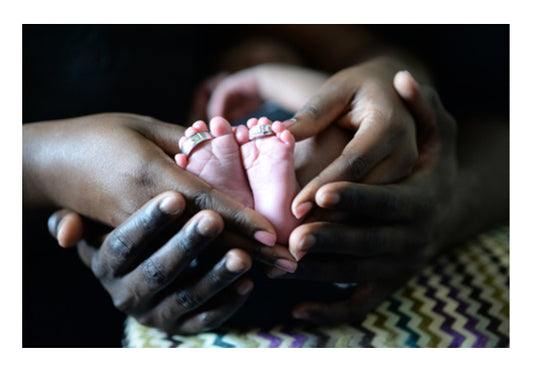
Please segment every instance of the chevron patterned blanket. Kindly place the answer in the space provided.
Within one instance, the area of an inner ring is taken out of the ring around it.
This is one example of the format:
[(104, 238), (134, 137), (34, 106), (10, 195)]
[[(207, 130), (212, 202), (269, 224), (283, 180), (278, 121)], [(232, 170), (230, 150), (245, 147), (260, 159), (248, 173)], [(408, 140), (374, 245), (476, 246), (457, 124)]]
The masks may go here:
[(283, 325), (242, 329), (222, 328), (215, 331), (191, 336), (169, 336), (157, 330), (142, 326), (131, 318), (126, 319), (123, 346), (128, 347), (169, 347), (192, 348), (204, 347), (271, 348), (300, 348), (319, 347), (323, 348), (374, 347), (509, 347), (509, 227), (504, 226), (479, 235), (451, 254), (443, 256), (383, 302), (359, 324), (338, 326)]

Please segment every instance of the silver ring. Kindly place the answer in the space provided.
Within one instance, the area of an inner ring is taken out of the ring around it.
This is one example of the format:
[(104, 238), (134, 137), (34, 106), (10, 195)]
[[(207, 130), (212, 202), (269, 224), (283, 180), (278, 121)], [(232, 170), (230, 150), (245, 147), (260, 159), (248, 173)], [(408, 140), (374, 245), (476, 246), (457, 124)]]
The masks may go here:
[(249, 131), (249, 140), (252, 140), (257, 139), (263, 137), (270, 136), (275, 134), (272, 130), (272, 125), (267, 125), (260, 124), (253, 126)]
[(213, 139), (213, 136), (207, 131), (201, 131), (203, 132), (198, 132), (192, 135), (185, 140), (182, 147), (181, 152), (187, 156), (189, 156), (192, 151), (196, 147), (201, 143), (205, 141)]

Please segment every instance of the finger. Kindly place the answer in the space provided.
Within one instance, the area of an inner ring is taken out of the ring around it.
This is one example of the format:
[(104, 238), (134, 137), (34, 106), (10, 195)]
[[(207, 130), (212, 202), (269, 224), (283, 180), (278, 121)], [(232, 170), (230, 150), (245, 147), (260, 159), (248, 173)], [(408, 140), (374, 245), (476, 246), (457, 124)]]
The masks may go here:
[(420, 87), (409, 72), (405, 71), (400, 71), (394, 76), (393, 85), (397, 92), (404, 101), (408, 108), (415, 118), (419, 125), (425, 126), (434, 125), (435, 121), (435, 115), (434, 110), (431, 106), (430, 102), (423, 97)]
[(150, 117), (145, 118), (150, 124), (135, 128), (144, 136), (151, 141), (157, 144), (168, 156), (173, 157), (175, 154), (180, 152), (179, 140), (183, 137), (186, 129), (182, 126), (161, 121)]
[(294, 273), (287, 273), (279, 277), (285, 279), (309, 280), (314, 281), (347, 283), (386, 279), (393, 277), (404, 271), (415, 269), (413, 259), (413, 266), (409, 262), (412, 256), (398, 257), (398, 255), (357, 258), (347, 255), (314, 253), (310, 253), (298, 262), (298, 270)]
[[(421, 147), (421, 154), (425, 149), (432, 148), (438, 148), (440, 143), (437, 132), (444, 138), (456, 137), (456, 123), (454, 118), (444, 108), (440, 100), (438, 93), (430, 86), (418, 84), (413, 77), (405, 71), (401, 71), (396, 74), (394, 81), (394, 86), (399, 95), (404, 101), (414, 116), (420, 131), (419, 140)], [(447, 144), (446, 149), (449, 151), (454, 151), (454, 140), (443, 140)], [(442, 117), (443, 119), (437, 121), (437, 117)]]
[(139, 306), (139, 302), (143, 302), (152, 297), (166, 287), (178, 277), (215, 237), (223, 231), (223, 222), (221, 217), (212, 211), (201, 211), (187, 222), (185, 226), (164, 245), (123, 278), (124, 283), (132, 292), (126, 293), (129, 297), (116, 300), (126, 303), (127, 309), (122, 304), (122, 310), (126, 311), (130, 308), (135, 308)]
[(245, 251), (249, 253), (254, 261), (258, 261), (278, 268), (286, 272), (293, 273), (297, 268), (297, 264), (289, 251), (286, 247), (277, 244), (268, 248), (264, 245), (241, 235), (231, 232), (225, 231), (221, 237), (221, 241), (224, 246), (229, 246), (233, 248), (237, 248)]
[[(403, 145), (399, 147), (388, 157), (379, 163), (366, 174), (361, 183), (370, 184), (388, 184), (400, 181), (411, 174), (418, 158), (417, 144), (413, 143), (412, 145)], [(412, 135), (413, 142), (416, 142), (416, 136)]]
[(300, 303), (293, 308), (292, 316), (297, 319), (309, 321), (316, 324), (329, 325), (335, 325), (362, 321), (368, 313), (387, 297), (391, 293), (386, 290), (381, 289), (373, 283), (367, 282), (356, 286), (354, 291), (348, 299), (334, 302), (304, 302)]
[(95, 256), (92, 266), (93, 271), (97, 277), (107, 277), (111, 275), (115, 276), (124, 274), (134, 267), (136, 259), (146, 243), (149, 242), (163, 230), (170, 222), (178, 217), (185, 209), (185, 199), (178, 193), (169, 191), (158, 196), (149, 202), (109, 234), (98, 253)]
[(417, 243), (413, 239), (413, 234), (408, 232), (404, 227), (400, 228), (391, 225), (375, 227), (374, 226), (360, 227), (348, 226), (334, 223), (320, 222), (306, 223), (296, 228), (291, 234), (289, 242), (289, 249), (295, 258), (299, 261), (309, 252), (316, 253), (342, 254), (354, 257), (367, 257), (393, 253), (398, 254), (406, 253), (408, 249)]
[(414, 192), (410, 187), (406, 187), (402, 184), (384, 185), (368, 185), (349, 182), (336, 182), (325, 185), (318, 190), (316, 197), (316, 201), (317, 205), (323, 208), (330, 208), (350, 211), (355, 215), (371, 218), (383, 222), (403, 222), (419, 218), (423, 218), (431, 210), (431, 206), (426, 200), (427, 196)]
[(76, 213), (66, 209), (58, 210), (50, 216), (48, 220), (48, 230), (53, 237), (57, 239), (59, 245), (63, 247), (71, 247), (80, 241), (83, 235), (83, 222), (81, 217)]
[(391, 143), (387, 139), (386, 125), (378, 122), (373, 118), (368, 118), (344, 149), (339, 157), (323, 170), (302, 189), (296, 196), (293, 201), (291, 206), (293, 214), (298, 218), (302, 218), (310, 209), (310, 205), (314, 202), (315, 195), (319, 188), (325, 184), (337, 181), (347, 181), (358, 182), (362, 180), (372, 168), (386, 157), (389, 153)]
[(337, 80), (328, 80), (322, 87), (317, 94), (310, 98), (307, 102), (294, 116), (291, 120), (284, 122), (288, 129), (293, 135), (297, 141), (299, 141), (316, 135), (325, 129), (348, 109), (353, 98), (353, 94), (354, 88), (344, 84), (338, 85)]
[(151, 326), (163, 323), (174, 323), (182, 316), (195, 310), (207, 302), (216, 294), (227, 287), (239, 277), (251, 268), (251, 258), (243, 250), (233, 249), (226, 253), (222, 260), (217, 263), (213, 268), (197, 281), (186, 286), (179, 288), (173, 293), (167, 296), (156, 305), (153, 310), (142, 316), (142, 323)]
[(257, 212), (243, 205), (229, 196), (215, 189), (209, 184), (193, 174), (181, 169), (177, 166), (169, 159), (171, 168), (169, 172), (164, 172), (158, 171), (153, 174), (154, 183), (159, 185), (162, 189), (175, 189), (183, 195), (187, 201), (187, 207), (192, 215), (200, 210), (208, 209), (216, 212), (220, 214), (224, 220), (225, 226), (232, 230), (254, 239), (267, 246), (274, 246), (276, 239), (276, 233), (273, 226), (262, 216)]
[(220, 292), (206, 305), (192, 314), (184, 316), (173, 329), (172, 333), (192, 334), (209, 331), (219, 327), (235, 314), (246, 301), (250, 294), (253, 288), (253, 283), (249, 278), (242, 277), (229, 287)]

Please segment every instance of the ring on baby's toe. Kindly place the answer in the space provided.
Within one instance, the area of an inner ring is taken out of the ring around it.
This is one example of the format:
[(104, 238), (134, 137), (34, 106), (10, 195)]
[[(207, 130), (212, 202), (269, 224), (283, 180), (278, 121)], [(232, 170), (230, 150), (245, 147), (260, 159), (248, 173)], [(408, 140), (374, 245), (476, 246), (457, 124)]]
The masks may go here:
[(249, 131), (249, 140), (253, 140), (256, 139), (263, 137), (270, 136), (275, 134), (272, 130), (272, 125), (269, 125), (260, 124), (253, 126)]
[(192, 135), (185, 140), (181, 149), (181, 152), (187, 156), (191, 155), (190, 154), (196, 146), (205, 141), (213, 139), (213, 136), (207, 131), (201, 131), (203, 132), (198, 132)]

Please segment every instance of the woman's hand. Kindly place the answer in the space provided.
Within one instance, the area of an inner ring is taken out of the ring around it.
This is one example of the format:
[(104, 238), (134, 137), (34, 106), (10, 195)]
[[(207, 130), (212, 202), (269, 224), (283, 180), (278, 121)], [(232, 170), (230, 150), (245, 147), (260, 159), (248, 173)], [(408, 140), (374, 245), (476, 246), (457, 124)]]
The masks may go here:
[(250, 238), (255, 238), (271, 246), (276, 239), (274, 229), (264, 217), (215, 189), (199, 178), (178, 167), (172, 157), (179, 151), (178, 140), (183, 134), (183, 128), (147, 117), (130, 114), (102, 114), (72, 119), (23, 125), (24, 154), (23, 159), (24, 207), (67, 208), (111, 226), (118, 226), (152, 197), (166, 190), (176, 190), (186, 197), (189, 215), (201, 209), (212, 209), (221, 215), (229, 228)]
[(454, 119), (444, 109), (435, 91), (428, 88), (422, 92), (413, 79), (407, 73), (399, 73), (395, 80), (395, 87), (418, 122), (423, 124), (426, 129), (424, 146), (420, 148), (420, 156), (413, 174), (398, 184), (384, 185), (369, 185), (351, 182), (334, 182), (321, 186), (316, 194), (315, 201), (319, 208), (313, 211), (307, 220), (292, 233), (289, 244), (290, 250), (297, 259), (301, 259), (296, 274), (284, 276), (290, 278), (352, 283), (358, 284), (348, 300), (331, 303), (302, 303), (294, 309), (293, 316), (315, 322), (332, 324), (358, 320), (401, 285), (455, 238), (463, 236), (459, 227), (467, 212), (461, 202), (467, 198), (461, 194), (457, 167), (455, 138), (456, 126)]
[[(251, 266), (251, 258), (245, 251), (234, 248), (228, 251), (215, 248), (212, 244), (224, 229), (224, 222), (218, 214), (212, 211), (201, 211), (189, 219), (183, 216), (187, 201), (179, 194), (174, 192), (165, 192), (150, 201), (110, 233), (102, 235), (94, 229), (85, 231), (85, 237), (78, 245), (78, 251), (82, 260), (93, 272), (110, 295), (115, 306), (147, 326), (155, 327), (170, 333), (194, 333), (218, 327), (236, 311), (246, 300), (253, 286), (252, 281), (242, 276)], [(57, 238), (58, 225), (72, 215), (67, 212), (55, 213), (49, 224), (52, 234)], [(194, 266), (193, 260), (201, 261), (203, 250), (209, 248), (208, 263)]]
[(338, 158), (307, 184), (294, 199), (292, 209), (296, 217), (303, 217), (311, 208), (318, 189), (325, 184), (337, 181), (363, 182), (369, 184), (383, 184), (395, 182), (409, 175), (418, 157), (417, 138), (417, 130), (413, 116), (406, 107), (394, 89), (392, 82), (396, 71), (406, 66), (389, 58), (378, 58), (341, 71), (331, 77), (320, 89), (295, 115), (293, 119), (285, 123), (298, 141), (315, 136), (334, 124), (355, 133)]

